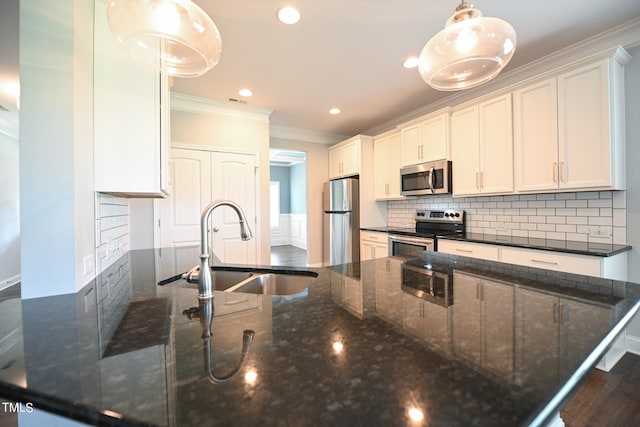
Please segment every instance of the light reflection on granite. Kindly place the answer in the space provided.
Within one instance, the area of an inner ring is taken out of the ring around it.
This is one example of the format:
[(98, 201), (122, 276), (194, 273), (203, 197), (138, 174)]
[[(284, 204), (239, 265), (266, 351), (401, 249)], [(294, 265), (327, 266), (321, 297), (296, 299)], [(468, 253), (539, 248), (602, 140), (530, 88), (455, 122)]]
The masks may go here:
[[(440, 305), (401, 290), (404, 259), (384, 258), (354, 265), (318, 270), (319, 276), (306, 293), (290, 298), (248, 294), (215, 293), (212, 329), (213, 367), (220, 372), (231, 371), (241, 351), (243, 329), (255, 330), (255, 337), (243, 371), (226, 384), (211, 384), (206, 377), (200, 323), (181, 314), (198, 303), (196, 289), (178, 286), (157, 287), (153, 251), (133, 251), (108, 273), (131, 279), (124, 291), (120, 279), (111, 288), (98, 278), (99, 296), (94, 284), (73, 295), (22, 301), (24, 368), (29, 392), (54, 396), (68, 402), (57, 409), (90, 421), (98, 409), (123, 414), (124, 420), (110, 420), (116, 425), (135, 425), (134, 421), (162, 426), (219, 425), (374, 426), (380, 425), (511, 426), (526, 423), (611, 326), (639, 299), (640, 285), (584, 277), (437, 254), (405, 262), (418, 269), (427, 266), (452, 280), (453, 303)], [(418, 409), (425, 415), (421, 423), (409, 420), (409, 409)], [(0, 395), (9, 393), (1, 381), (16, 382), (0, 369)], [(117, 298), (104, 294), (108, 288)]]

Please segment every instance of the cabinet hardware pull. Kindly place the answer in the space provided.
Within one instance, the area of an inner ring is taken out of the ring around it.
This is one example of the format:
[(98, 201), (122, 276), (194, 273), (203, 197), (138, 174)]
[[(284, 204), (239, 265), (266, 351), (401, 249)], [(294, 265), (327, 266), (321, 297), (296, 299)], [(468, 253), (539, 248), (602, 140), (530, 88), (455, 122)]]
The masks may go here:
[(473, 251), (472, 250), (468, 250), (456, 248), (454, 249), (458, 252), (469, 253), (473, 253)]
[(480, 299), (480, 282), (477, 282), (476, 285), (476, 299)]
[(551, 265), (558, 265), (558, 262), (554, 262), (541, 260), (531, 259), (531, 262), (544, 264)]
[(479, 172), (476, 172), (476, 188), (478, 189), (480, 188), (479, 181)]
[(558, 313), (559, 305), (556, 303), (554, 303), (553, 308), (553, 319), (554, 323), (558, 323)]
[(567, 170), (565, 162), (560, 162), (560, 177), (561, 181), (565, 183), (567, 182), (568, 170)]
[(553, 181), (557, 183), (558, 181), (558, 164), (559, 163), (555, 162), (553, 164)]
[(480, 174), (480, 188), (484, 188), (484, 172), (481, 171)]

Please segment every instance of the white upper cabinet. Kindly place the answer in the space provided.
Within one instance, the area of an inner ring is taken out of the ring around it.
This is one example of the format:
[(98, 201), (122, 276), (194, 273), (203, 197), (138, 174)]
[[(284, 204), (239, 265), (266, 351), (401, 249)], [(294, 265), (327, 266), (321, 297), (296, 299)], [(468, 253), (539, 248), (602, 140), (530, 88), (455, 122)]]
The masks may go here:
[(361, 143), (360, 138), (355, 138), (333, 146), (329, 150), (329, 179), (358, 175), (360, 174), (361, 156)]
[(445, 108), (405, 124), (401, 125), (402, 155), (402, 166), (406, 166), (438, 160), (449, 159), (450, 108)]
[(624, 108), (623, 65), (630, 59), (624, 50), (618, 49), (609, 57), (571, 68), (543, 81), (534, 83), (514, 92), (514, 127), (516, 192), (581, 190), (621, 190), (625, 188), (624, 147)]
[(95, 5), (94, 63), (94, 145), (95, 191), (138, 197), (164, 197), (166, 193), (169, 137), (169, 86), (167, 77), (142, 65), (129, 57), (117, 42), (108, 28), (105, 2), (96, 0)]
[(513, 147), (511, 94), (507, 94), (462, 108), (453, 112), (451, 119), (451, 144), (453, 176), (453, 196), (481, 194), (504, 194), (513, 192)]
[(400, 131), (396, 130), (391, 133), (384, 134), (374, 139), (374, 172), (375, 200), (403, 199), (403, 197), (400, 193), (401, 144), (401, 138)]

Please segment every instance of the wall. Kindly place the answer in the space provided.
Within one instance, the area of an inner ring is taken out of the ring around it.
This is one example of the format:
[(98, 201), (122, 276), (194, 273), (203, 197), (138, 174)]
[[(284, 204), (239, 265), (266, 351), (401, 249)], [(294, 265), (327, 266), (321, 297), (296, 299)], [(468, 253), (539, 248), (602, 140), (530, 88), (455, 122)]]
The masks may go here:
[(290, 183), (291, 205), (291, 213), (296, 214), (306, 214), (307, 210), (306, 201), (307, 196), (306, 171), (306, 163), (300, 163), (290, 167)]
[(271, 136), (270, 141), (271, 148), (306, 152), (306, 189), (307, 199), (306, 203), (307, 223), (307, 258), (309, 266), (322, 266), (323, 260), (323, 234), (322, 194), (324, 182), (328, 181), (328, 148), (326, 144), (306, 141), (284, 136)]
[(269, 192), (269, 126), (268, 117), (270, 111), (241, 105), (236, 106), (228, 102), (214, 101), (182, 96), (178, 94), (172, 94), (171, 127), (171, 142), (175, 143), (224, 148), (246, 152), (252, 152), (258, 154), (259, 168), (259, 202), (256, 207), (259, 214), (259, 223), (254, 232), (259, 244), (259, 258), (258, 262), (267, 263), (270, 258)]
[(20, 138), (20, 167), (21, 278), (23, 299), (76, 292), (93, 278), (94, 235), (93, 230), (94, 206), (93, 179), (93, 47), (93, 1), (67, 0), (53, 3), (42, 0), (20, 2), (20, 59), (21, 105), (19, 130)]
[[(640, 122), (638, 118), (640, 114), (640, 72), (640, 45), (628, 50), (632, 57), (631, 62), (625, 67), (626, 105), (626, 160), (627, 184), (626, 205), (627, 243), (633, 247), (628, 254), (628, 280), (633, 282), (640, 283), (640, 170), (638, 166), (640, 162)], [(636, 315), (628, 329), (628, 346), (635, 352), (640, 354), (640, 315)]]
[[(467, 232), (571, 241), (626, 244), (625, 209), (625, 192), (620, 191), (549, 194), (467, 197), (460, 198), (427, 196), (401, 201), (388, 201), (388, 225), (394, 227), (415, 227), (415, 216), (416, 209), (438, 209), (449, 208), (465, 210), (467, 217)], [(589, 237), (590, 228), (609, 228), (612, 232), (611, 238)]]
[(291, 188), (290, 167), (270, 166), (270, 181), (276, 181), (280, 183), (280, 214), (287, 214), (291, 213)]
[(0, 128), (0, 222), (1, 226), (0, 231), (0, 290), (15, 283), (20, 280), (20, 205), (18, 175), (18, 140), (3, 133)]

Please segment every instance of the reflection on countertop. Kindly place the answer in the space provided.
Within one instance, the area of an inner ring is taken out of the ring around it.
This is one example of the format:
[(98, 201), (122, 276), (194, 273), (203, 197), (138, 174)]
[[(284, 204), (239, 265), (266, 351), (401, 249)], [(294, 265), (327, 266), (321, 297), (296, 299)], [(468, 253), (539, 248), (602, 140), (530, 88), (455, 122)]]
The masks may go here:
[[(0, 395), (37, 399), (44, 409), (85, 421), (100, 419), (118, 425), (194, 426), (199, 425), (447, 425), (515, 426), (528, 423), (591, 350), (629, 310), (637, 310), (640, 285), (430, 253), (416, 259), (385, 258), (317, 270), (319, 276), (305, 293), (291, 297), (216, 292), (213, 301), (211, 367), (218, 372), (231, 372), (241, 354), (243, 330), (256, 332), (242, 372), (225, 384), (212, 384), (203, 370), (202, 326), (182, 313), (198, 303), (196, 289), (183, 286), (155, 286), (157, 282), (189, 268), (192, 256), (165, 249), (130, 252), (78, 294), (19, 301), (23, 319), (15, 329), (21, 331), (17, 365), (23, 373), (0, 371)], [(9, 315), (0, 311), (0, 325)], [(6, 354), (0, 354), (0, 366), (4, 366)], [(419, 413), (423, 421), (411, 421)]]

